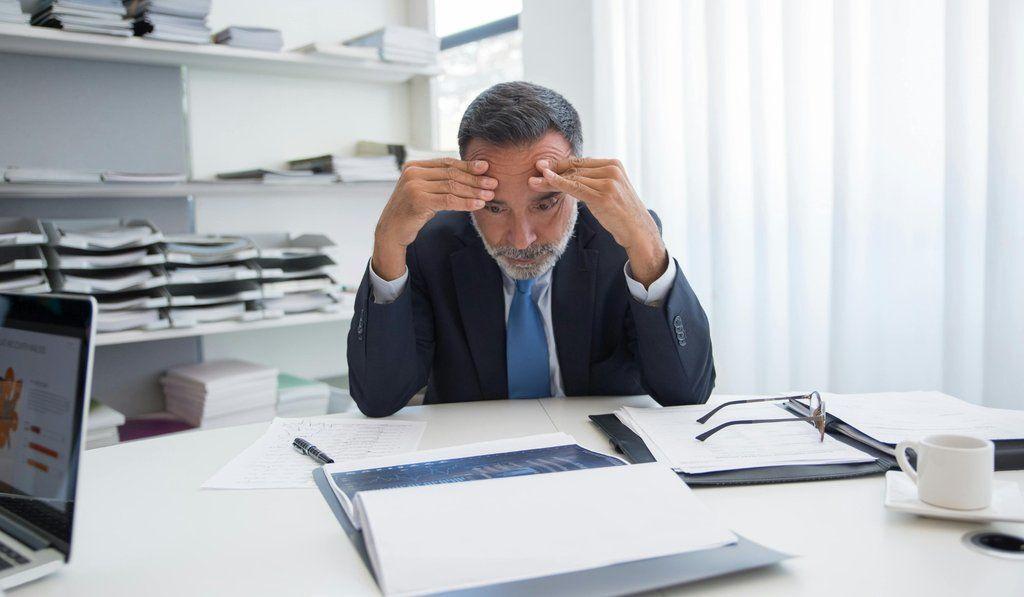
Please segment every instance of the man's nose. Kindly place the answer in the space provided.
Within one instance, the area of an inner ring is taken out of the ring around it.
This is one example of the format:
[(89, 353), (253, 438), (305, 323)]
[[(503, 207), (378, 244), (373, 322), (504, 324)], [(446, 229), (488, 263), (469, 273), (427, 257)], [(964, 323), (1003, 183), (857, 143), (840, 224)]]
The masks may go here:
[(517, 249), (524, 249), (533, 244), (537, 237), (532, 227), (527, 218), (523, 217), (515, 217), (512, 228), (510, 232), (510, 243)]

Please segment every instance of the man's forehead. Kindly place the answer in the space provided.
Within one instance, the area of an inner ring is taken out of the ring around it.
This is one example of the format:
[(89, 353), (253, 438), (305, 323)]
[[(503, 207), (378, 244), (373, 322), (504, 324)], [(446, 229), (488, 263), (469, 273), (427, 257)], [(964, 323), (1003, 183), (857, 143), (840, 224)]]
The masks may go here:
[(513, 177), (533, 175), (536, 171), (536, 161), (543, 159), (561, 159), (569, 156), (571, 151), (570, 145), (562, 135), (553, 131), (528, 146), (505, 145), (501, 146), (477, 139), (471, 140), (466, 148), (465, 160), (483, 160), (490, 163), (486, 175), (497, 177)]

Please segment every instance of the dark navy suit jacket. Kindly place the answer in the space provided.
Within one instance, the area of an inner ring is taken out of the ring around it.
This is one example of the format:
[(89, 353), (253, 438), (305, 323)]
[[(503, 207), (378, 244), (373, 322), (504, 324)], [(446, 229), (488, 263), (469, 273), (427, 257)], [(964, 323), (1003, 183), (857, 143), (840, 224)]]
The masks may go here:
[[(367, 270), (356, 297), (356, 312), (348, 337), (349, 382), (352, 395), (363, 414), (375, 417), (392, 415), (426, 385), (425, 404), (508, 399), (507, 383), (504, 293), (499, 266), (486, 251), (466, 212), (441, 212), (424, 227), (407, 251), (408, 284), (393, 304), (375, 304)], [(673, 288), (660, 306), (647, 306), (631, 297), (623, 273), (627, 254), (582, 204), (574, 235), (554, 269), (552, 279), (552, 325), (566, 396), (649, 394), (664, 405), (705, 403), (714, 385), (715, 375), (707, 317), (675, 260), (669, 266), (677, 269)]]

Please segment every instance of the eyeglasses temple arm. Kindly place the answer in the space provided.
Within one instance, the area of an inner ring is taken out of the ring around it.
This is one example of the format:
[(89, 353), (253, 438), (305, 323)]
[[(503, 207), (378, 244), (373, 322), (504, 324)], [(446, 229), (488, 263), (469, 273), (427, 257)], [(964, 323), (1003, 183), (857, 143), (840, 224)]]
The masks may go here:
[(723, 403), (710, 411), (696, 421), (704, 425), (712, 416), (725, 407), (733, 405), (766, 402), (790, 400), (805, 399), (809, 397), (808, 395), (798, 395), (800, 396), (777, 397), (767, 398), (751, 399), (731, 401)]
[(699, 441), (704, 441), (720, 430), (734, 425), (749, 424), (755, 424), (781, 422), (800, 421), (808, 421), (813, 422), (816, 417), (786, 417), (788, 418), (745, 420), (736, 420), (723, 423), (695, 437)]

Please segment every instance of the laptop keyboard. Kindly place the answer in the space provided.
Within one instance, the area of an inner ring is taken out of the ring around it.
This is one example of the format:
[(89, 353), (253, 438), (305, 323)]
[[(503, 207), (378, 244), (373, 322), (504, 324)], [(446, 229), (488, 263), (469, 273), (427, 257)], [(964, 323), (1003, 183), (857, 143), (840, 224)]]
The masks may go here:
[(15, 565), (27, 564), (30, 560), (26, 558), (9, 546), (1, 541), (0, 542), (0, 553), (4, 557), (0, 557), (0, 571), (13, 567)]

